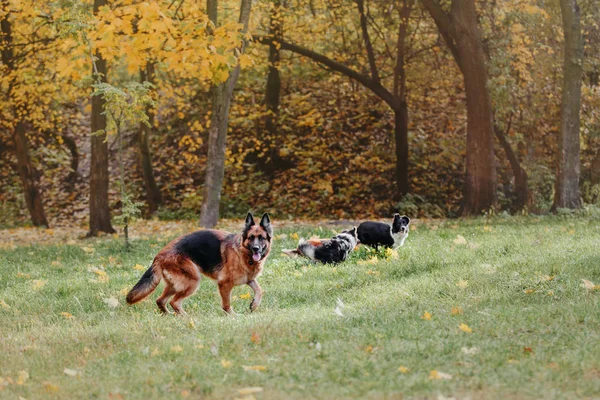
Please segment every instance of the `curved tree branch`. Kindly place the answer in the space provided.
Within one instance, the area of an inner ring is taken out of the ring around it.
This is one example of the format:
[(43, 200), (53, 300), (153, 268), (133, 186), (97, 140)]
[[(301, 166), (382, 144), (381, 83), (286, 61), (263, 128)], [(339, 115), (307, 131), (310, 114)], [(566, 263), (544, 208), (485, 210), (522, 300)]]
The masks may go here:
[(378, 82), (368, 77), (341, 63), (323, 55), (295, 44), (283, 41), (276, 41), (269, 37), (265, 36), (255, 36), (253, 41), (266, 45), (273, 43), (279, 43), (281, 49), (293, 52), (308, 58), (350, 78), (355, 80), (369, 89), (389, 105), (393, 109), (398, 108), (399, 104), (398, 99)]
[(374, 52), (371, 41), (368, 31), (367, 18), (365, 13), (364, 4), (364, 0), (356, 0), (357, 5), (360, 16), (360, 23), (362, 34), (363, 39), (365, 44), (369, 64), (371, 73), (371, 77), (374, 82), (380, 82), (380, 80), (375, 59)]

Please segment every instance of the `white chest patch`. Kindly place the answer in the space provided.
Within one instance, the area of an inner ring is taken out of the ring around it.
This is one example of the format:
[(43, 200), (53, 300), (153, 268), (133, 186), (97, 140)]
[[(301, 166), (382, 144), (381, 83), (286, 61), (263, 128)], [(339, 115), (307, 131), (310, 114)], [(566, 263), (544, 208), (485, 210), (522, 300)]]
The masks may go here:
[(398, 247), (403, 246), (404, 242), (408, 236), (408, 230), (406, 233), (403, 233), (399, 232), (394, 234), (393, 232), (392, 234), (392, 238), (393, 236), (394, 243), (393, 247), (395, 248)]

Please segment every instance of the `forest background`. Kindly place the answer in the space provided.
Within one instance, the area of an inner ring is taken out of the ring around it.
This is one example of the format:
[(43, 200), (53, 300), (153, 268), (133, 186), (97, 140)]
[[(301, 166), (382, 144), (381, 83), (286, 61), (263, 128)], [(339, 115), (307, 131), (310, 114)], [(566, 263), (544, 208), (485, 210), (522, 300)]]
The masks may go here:
[(600, 198), (600, 11), (593, 0), (380, 0), (282, 0), (50, 1), (46, 2), (3, 0), (1, 10), (0, 117), (0, 226), (32, 225), (87, 225), (90, 235), (114, 231), (113, 223), (125, 223), (137, 215), (167, 219), (201, 217), (201, 226), (213, 226), (220, 217), (241, 217), (250, 209), (274, 212), (277, 218), (349, 218), (388, 217), (396, 210), (415, 217), (450, 217), (499, 213), (542, 213), (582, 208), (597, 211)]

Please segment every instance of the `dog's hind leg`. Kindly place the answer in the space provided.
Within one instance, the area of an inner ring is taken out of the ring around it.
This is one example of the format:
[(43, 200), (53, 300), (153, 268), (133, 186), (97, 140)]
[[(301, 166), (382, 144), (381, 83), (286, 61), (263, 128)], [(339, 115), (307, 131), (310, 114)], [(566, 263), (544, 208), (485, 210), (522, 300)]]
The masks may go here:
[(197, 289), (199, 285), (200, 281), (199, 279), (190, 279), (186, 281), (185, 287), (184, 287), (174, 295), (173, 299), (169, 303), (175, 312), (176, 314), (180, 314), (184, 315), (186, 314), (182, 307), (182, 303), (184, 299), (192, 295)]
[(175, 290), (173, 286), (170, 284), (168, 282), (162, 294), (156, 301), (157, 306), (159, 307), (160, 311), (166, 314), (170, 313), (166, 307), (166, 304), (170, 297), (174, 295), (175, 294)]

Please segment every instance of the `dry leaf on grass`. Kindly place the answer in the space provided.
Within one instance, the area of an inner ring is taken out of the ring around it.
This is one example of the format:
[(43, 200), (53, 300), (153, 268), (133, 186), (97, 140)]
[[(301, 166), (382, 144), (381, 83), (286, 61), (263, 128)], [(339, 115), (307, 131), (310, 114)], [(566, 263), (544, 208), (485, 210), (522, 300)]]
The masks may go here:
[(600, 289), (600, 285), (596, 285), (592, 282), (588, 280), (584, 279), (581, 279), (582, 282), (581, 287), (582, 287), (587, 290), (591, 291)]
[(119, 306), (119, 302), (116, 298), (112, 297), (108, 298), (103, 299), (103, 301), (109, 308), (113, 309)]
[(472, 329), (466, 324), (462, 323), (459, 325), (459, 329), (464, 332), (467, 333), (472, 333)]
[(422, 314), (421, 319), (427, 320), (431, 320), (432, 316), (429, 312), (425, 311), (423, 315)]
[(242, 395), (248, 395), (256, 393), (259, 393), (263, 391), (263, 388), (261, 387), (245, 387), (247, 388), (238, 389), (238, 393)]
[(73, 377), (77, 376), (79, 374), (78, 371), (72, 369), (66, 368), (65, 367), (64, 372), (63, 370), (64, 374), (68, 376)]
[(23, 370), (22, 370), (20, 371), (19, 371), (16, 384), (18, 385), (22, 385), (29, 379), (29, 375), (27, 371)]
[(73, 319), (75, 318), (71, 313), (65, 312), (61, 312), (61, 316), (66, 319)]
[(461, 280), (456, 283), (456, 286), (462, 289), (464, 289), (468, 287), (469, 286), (469, 282), (466, 280)]
[(243, 366), (244, 371), (263, 371), (267, 370), (267, 367), (263, 365), (254, 365), (252, 366)]
[(408, 373), (410, 370), (410, 369), (404, 366), (400, 366), (398, 369), (398, 371), (404, 374)]
[(433, 371), (430, 371), (429, 379), (432, 380), (450, 380), (453, 378), (452, 375), (439, 371), (435, 370), (431, 370)]
[(467, 240), (461, 235), (457, 235), (457, 236), (453, 241), (454, 244), (459, 245), (465, 245), (467, 244)]

